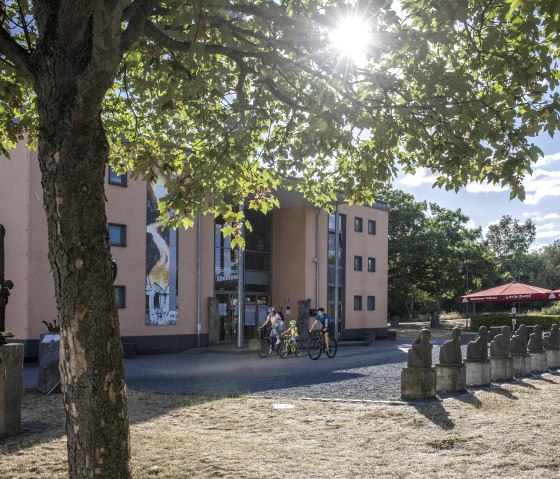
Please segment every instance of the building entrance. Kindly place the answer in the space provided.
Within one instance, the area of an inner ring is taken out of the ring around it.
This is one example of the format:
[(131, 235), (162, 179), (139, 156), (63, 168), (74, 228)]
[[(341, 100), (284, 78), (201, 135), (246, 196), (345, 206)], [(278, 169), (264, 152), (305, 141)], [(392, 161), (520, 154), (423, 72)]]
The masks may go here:
[[(218, 303), (219, 327), (220, 334), (219, 341), (236, 341), (238, 337), (238, 297), (236, 292), (230, 292), (224, 293), (220, 292), (215, 295)], [(269, 299), (267, 295), (249, 293), (245, 295), (244, 325), (243, 338), (247, 340), (258, 337), (258, 327), (263, 324), (267, 316), (269, 304)]]
[(237, 293), (220, 293), (215, 295), (218, 303), (219, 327), (219, 341), (233, 341), (237, 339), (237, 328), (238, 310), (237, 306), (238, 300)]

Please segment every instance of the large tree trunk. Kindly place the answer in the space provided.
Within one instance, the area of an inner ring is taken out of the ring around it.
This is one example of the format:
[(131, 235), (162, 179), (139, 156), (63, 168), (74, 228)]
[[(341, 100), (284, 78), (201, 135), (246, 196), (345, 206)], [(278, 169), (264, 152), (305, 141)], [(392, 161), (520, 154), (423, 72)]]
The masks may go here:
[(110, 18), (108, 12), (99, 12), (106, 4), (87, 2), (65, 10), (59, 2), (40, 2), (38, 9), (38, 20), (42, 33), (38, 45), (35, 86), (39, 116), (39, 156), (49, 237), (49, 258), (53, 273), (61, 334), (60, 367), (63, 399), (66, 412), (69, 473), (71, 478), (90, 478), (125, 479), (130, 477), (130, 456), (128, 414), (117, 309), (114, 299), (105, 209), (104, 171), (108, 158), (108, 146), (101, 120), (101, 102), (116, 73), (119, 62), (120, 15)]

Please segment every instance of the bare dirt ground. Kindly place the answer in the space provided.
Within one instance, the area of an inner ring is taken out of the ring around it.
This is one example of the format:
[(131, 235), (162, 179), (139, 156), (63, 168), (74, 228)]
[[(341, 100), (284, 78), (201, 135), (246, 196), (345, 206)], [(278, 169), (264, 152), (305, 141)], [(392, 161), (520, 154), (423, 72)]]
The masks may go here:
[[(560, 376), (547, 374), (520, 381), (500, 384), (440, 400), (402, 403), (346, 402), (251, 398), (198, 398), (129, 391), (131, 425), (132, 467), (134, 479), (231, 478), (375, 478), (416, 479), (481, 477), (486, 478), (558, 478), (560, 474), (560, 400)], [(0, 441), (0, 477), (4, 479), (57, 479), (67, 477), (63, 411), (60, 395), (47, 396), (26, 390), (22, 414), (25, 434)], [(292, 408), (278, 407), (279, 402)]]

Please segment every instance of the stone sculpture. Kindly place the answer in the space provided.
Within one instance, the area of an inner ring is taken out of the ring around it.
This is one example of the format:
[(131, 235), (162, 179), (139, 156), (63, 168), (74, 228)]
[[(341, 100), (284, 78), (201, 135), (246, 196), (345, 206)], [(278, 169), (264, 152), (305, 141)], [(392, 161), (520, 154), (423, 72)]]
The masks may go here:
[(510, 352), (513, 354), (527, 354), (527, 328), (523, 323), (513, 335), (510, 344)]
[(510, 355), (510, 330), (509, 326), (502, 326), (500, 334), (496, 335), (490, 344), (490, 356), (497, 358), (508, 358)]
[(452, 339), (446, 342), (441, 346), (440, 350), (439, 361), (441, 365), (448, 366), (458, 366), (462, 365), (461, 338), (461, 329), (455, 326), (452, 331)]
[(430, 368), (432, 364), (432, 349), (433, 345), (430, 343), (431, 333), (429, 329), (422, 329), (419, 333), (408, 352), (407, 366), (410, 368)]
[(542, 331), (542, 327), (539, 325), (534, 325), (534, 332), (530, 335), (528, 343), (528, 349), (530, 353), (540, 353), (544, 352), (544, 345)]
[(486, 326), (480, 326), (478, 333), (478, 337), (474, 341), (470, 341), (467, 346), (467, 360), (484, 360), (488, 359), (488, 330)]
[(551, 327), (551, 331), (544, 334), (543, 341), (544, 348), (547, 350), (558, 349), (560, 346), (560, 328), (558, 324), (553, 324)]

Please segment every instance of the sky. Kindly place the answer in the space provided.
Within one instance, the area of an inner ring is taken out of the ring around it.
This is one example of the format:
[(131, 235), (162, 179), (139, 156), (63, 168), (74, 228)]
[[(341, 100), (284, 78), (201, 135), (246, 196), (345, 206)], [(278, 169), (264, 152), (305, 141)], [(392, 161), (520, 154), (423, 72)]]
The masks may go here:
[(482, 227), (484, 234), (489, 224), (497, 223), (504, 214), (523, 222), (530, 218), (536, 225), (536, 240), (530, 248), (534, 250), (560, 239), (560, 136), (556, 135), (552, 140), (548, 134), (544, 134), (534, 139), (535, 144), (540, 147), (544, 154), (534, 166), (532, 176), (527, 175), (524, 184), (527, 195), (523, 203), (518, 199), (509, 200), (509, 189), (500, 189), (499, 186), (475, 184), (468, 185), (457, 192), (443, 190), (432, 186), (437, 176), (426, 169), (421, 169), (414, 175), (400, 176), (393, 184), (394, 188), (399, 189), (413, 195), (417, 201), (433, 202), (443, 207), (453, 210), (459, 209), (471, 219), (469, 226)]

